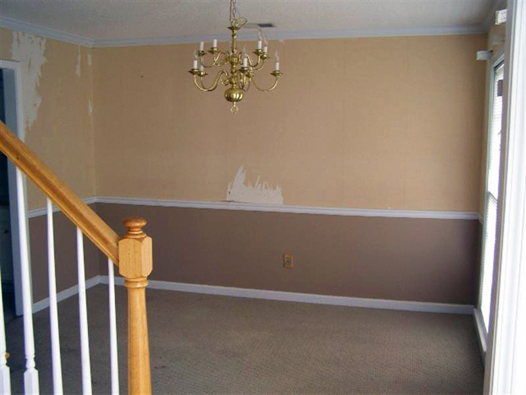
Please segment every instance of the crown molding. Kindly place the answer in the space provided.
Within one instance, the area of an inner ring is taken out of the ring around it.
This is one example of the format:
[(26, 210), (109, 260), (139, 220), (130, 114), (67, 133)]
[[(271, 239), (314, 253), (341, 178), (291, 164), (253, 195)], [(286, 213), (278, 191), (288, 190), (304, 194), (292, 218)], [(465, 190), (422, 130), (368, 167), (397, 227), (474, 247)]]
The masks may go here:
[(95, 43), (93, 39), (62, 31), (27, 22), (3, 16), (0, 19), (0, 27), (7, 28), (18, 31), (29, 33), (47, 38), (56, 40), (67, 43), (79, 45), (87, 47), (93, 47)]
[[(354, 29), (332, 30), (280, 30), (278, 29), (266, 30), (265, 33), (270, 40), (320, 39), (356, 38), (379, 37), (416, 36), (447, 35), (457, 35), (480, 34), (487, 32), (482, 26), (462, 27), (415, 28), (395, 29)], [(211, 42), (214, 38), (221, 42), (228, 42), (231, 37), (227, 34), (220, 34), (218, 35), (193, 35), (172, 37), (154, 38), (120, 39), (98, 39), (94, 40), (94, 47), (111, 47), (134, 46), (162, 45), (179, 44), (192, 44), (202, 42)], [(239, 41), (246, 41), (255, 39), (257, 33), (251, 32), (242, 32), (239, 36)]]
[[(122, 39), (94, 39), (73, 34), (31, 23), (7, 17), (0, 17), (0, 27), (21, 31), (64, 42), (89, 47), (110, 47), (164, 45), (183, 44), (194, 44), (202, 41), (209, 42), (216, 38), (220, 42), (227, 42), (231, 39), (229, 34), (209, 35), (190, 35), (180, 36)], [(487, 32), (491, 23), (491, 18), (500, 1), (492, 10), (483, 25), (475, 26), (442, 27), (428, 28), (370, 29), (311, 30), (286, 30), (274, 29), (265, 31), (270, 40), (321, 39), (354, 38), (412, 36), (453, 35), (481, 34)], [(254, 40), (258, 32), (252, 31), (243, 31), (239, 37), (240, 41)]]
[[(102, 48), (107, 47), (145, 46), (167, 45), (182, 44), (193, 44), (201, 42), (211, 42), (216, 39), (220, 42), (230, 42), (230, 35), (226, 34), (217, 34), (215, 35), (189, 35), (183, 36), (161, 37), (143, 38), (121, 39), (98, 39), (94, 40), (94, 46)], [(238, 37), (238, 41), (247, 41), (248, 39), (240, 34)]]

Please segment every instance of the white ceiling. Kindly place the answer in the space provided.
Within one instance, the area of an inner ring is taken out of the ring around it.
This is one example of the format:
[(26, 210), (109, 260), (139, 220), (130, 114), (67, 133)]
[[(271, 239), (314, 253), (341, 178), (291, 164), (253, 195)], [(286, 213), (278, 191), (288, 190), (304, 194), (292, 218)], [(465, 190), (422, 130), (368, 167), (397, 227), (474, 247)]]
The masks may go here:
[[(60, 35), (67, 41), (90, 41), (96, 45), (124, 45), (133, 43), (194, 42), (203, 39), (209, 40), (215, 36), (224, 41), (228, 19), (228, 0), (59, 0), (0, 0), (0, 24), (7, 27), (24, 27), (28, 30), (40, 29), (49, 36)], [(239, 13), (251, 22), (274, 22), (277, 28), (268, 30), (269, 37), (282, 38), (365, 36), (378, 35), (434, 34), (482, 32), (486, 29), (496, 1), (492, 0), (281, 0), (236, 0)]]

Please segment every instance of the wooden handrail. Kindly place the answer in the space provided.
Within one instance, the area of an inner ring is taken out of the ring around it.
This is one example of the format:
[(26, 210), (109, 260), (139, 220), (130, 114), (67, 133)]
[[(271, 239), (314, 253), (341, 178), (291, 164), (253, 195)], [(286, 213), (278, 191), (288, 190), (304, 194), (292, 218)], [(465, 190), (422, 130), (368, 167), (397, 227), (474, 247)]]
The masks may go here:
[(76, 194), (68, 187), (22, 142), (18, 138), (15, 134), (10, 131), (4, 123), (0, 121), (0, 150), (44, 192), (79, 229), (107, 256), (118, 266), (119, 262), (118, 247), (119, 236)]

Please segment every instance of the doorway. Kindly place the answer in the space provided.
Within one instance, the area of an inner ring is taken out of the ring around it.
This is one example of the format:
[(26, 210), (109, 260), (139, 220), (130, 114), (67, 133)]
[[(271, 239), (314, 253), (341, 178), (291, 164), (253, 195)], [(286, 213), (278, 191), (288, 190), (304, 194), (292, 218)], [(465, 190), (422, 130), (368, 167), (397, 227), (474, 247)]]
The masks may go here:
[[(4, 315), (4, 319), (6, 323), (13, 319), (16, 315), (15, 298), (14, 273), (12, 251), (10, 216), (9, 181), (8, 180), (8, 161), (6, 156), (0, 152), (0, 264), (2, 284), (1, 285), (3, 301)], [(0, 73), (0, 119), (4, 124), (6, 122), (5, 95), (3, 69)]]
[[(23, 210), (27, 211), (25, 178), (20, 197), (17, 189), (16, 176), (16, 168), (1, 152), (0, 154), (0, 247), (6, 251), (0, 251), (0, 260), (3, 260), (1, 268), (2, 272), (2, 286), (5, 285), (6, 295), (4, 302), (5, 309), (9, 309), (8, 313), (18, 316), (22, 315), (23, 308), (22, 303), (22, 284), (20, 258), (19, 217), (18, 213), (20, 200)], [(19, 62), (0, 60), (1, 89), (1, 106), (2, 120), (10, 130), (14, 132), (18, 138), (24, 141), (24, 126), (22, 109), (22, 96), (20, 66)], [(28, 229), (27, 221), (24, 228)], [(1, 184), (7, 180), (7, 184)]]

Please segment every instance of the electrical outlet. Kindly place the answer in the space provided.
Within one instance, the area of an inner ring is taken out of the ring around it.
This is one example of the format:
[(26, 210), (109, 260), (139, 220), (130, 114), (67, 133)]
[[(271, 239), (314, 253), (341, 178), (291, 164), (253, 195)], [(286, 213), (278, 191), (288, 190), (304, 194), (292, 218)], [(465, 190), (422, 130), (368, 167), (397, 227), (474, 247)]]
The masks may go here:
[(294, 263), (293, 256), (292, 254), (284, 254), (283, 257), (283, 267), (287, 269), (291, 269), (294, 267)]

